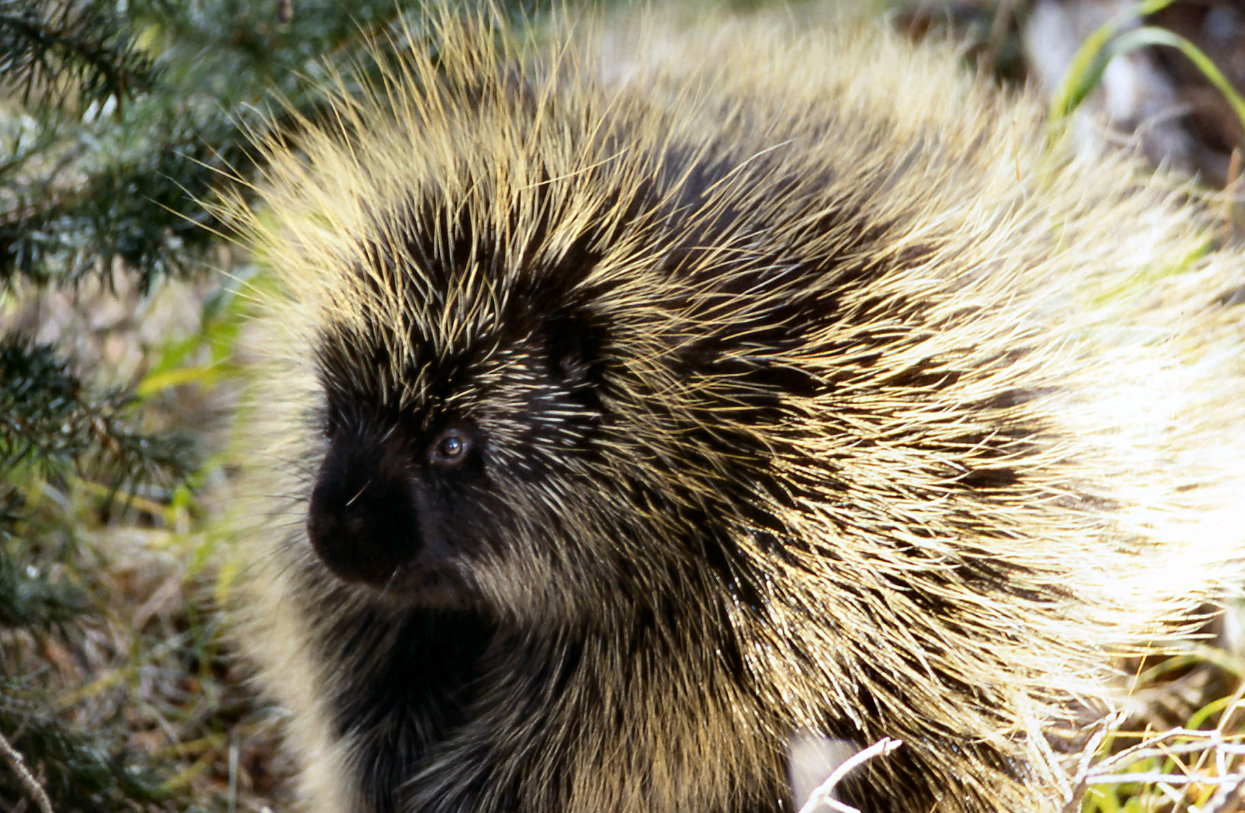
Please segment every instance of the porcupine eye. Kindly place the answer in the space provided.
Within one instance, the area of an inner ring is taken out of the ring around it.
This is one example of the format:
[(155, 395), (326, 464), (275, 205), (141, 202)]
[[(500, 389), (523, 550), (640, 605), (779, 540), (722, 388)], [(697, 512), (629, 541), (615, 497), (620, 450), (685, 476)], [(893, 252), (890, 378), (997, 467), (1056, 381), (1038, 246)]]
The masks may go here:
[(456, 429), (445, 430), (431, 445), (430, 456), (430, 462), (435, 465), (447, 467), (457, 465), (466, 459), (470, 444), (470, 440), (463, 431)]
[(327, 439), (332, 440), (335, 436), (340, 426), (340, 416), (336, 410), (330, 407), (325, 413), (321, 429), (323, 436)]

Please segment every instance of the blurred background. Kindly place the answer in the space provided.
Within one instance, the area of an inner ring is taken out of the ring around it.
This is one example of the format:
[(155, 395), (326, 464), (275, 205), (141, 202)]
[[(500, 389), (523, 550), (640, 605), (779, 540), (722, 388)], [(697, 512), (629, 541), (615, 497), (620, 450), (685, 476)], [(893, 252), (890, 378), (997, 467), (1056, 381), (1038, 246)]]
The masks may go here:
[[(290, 766), (277, 749), (279, 716), (254, 696), (223, 640), (221, 613), (240, 563), (227, 553), (233, 479), (230, 427), (247, 361), (238, 340), (247, 319), (250, 286), (264, 286), (264, 276), (202, 204), (218, 188), (245, 188), (258, 169), (247, 146), (252, 135), (296, 127), (297, 113), (314, 121), (326, 113), (318, 85), (332, 65), (349, 70), (366, 40), (396, 30), (404, 13), (390, 0), (0, 0), (0, 813), (95, 811), (253, 811), (288, 808)], [(1191, 192), (1222, 212), (1224, 241), (1237, 240), (1243, 220), (1238, 205), (1245, 112), (1245, 3), (1222, 0), (1009, 0), (769, 4), (689, 2), (691, 15), (778, 7), (825, 18), (868, 17), (913, 39), (951, 39), (962, 54), (964, 69), (1016, 92), (1036, 93), (1050, 109), (1050, 127), (1069, 127), (1083, 150), (1137, 150), (1156, 168), (1188, 176)], [(1239, 771), (1234, 737), (1245, 729), (1236, 708), (1245, 690), (1238, 626), (1230, 613), (1208, 625), (1206, 641), (1179, 657), (1126, 664), (1135, 676), (1131, 717), (1100, 745), (1105, 770), (1085, 797), (1084, 811), (1245, 811), (1238, 790), (1215, 779)], [(538, 25), (547, 3), (498, 3), (520, 25)], [(1188, 731), (1115, 760), (1147, 732), (1175, 727)], [(418, 40), (418, 10), (404, 12)]]

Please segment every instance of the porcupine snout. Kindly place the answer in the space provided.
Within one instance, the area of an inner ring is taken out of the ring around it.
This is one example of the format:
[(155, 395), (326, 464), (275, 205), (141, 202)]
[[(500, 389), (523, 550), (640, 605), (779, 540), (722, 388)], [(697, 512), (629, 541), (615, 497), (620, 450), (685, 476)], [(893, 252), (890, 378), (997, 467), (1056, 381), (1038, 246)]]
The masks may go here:
[(418, 498), (415, 473), (391, 437), (366, 437), (371, 433), (349, 432), (334, 437), (320, 467), (311, 495), (307, 523), (309, 537), (315, 552), (336, 576), (350, 582), (362, 582), (382, 589), (425, 552), (419, 521)]

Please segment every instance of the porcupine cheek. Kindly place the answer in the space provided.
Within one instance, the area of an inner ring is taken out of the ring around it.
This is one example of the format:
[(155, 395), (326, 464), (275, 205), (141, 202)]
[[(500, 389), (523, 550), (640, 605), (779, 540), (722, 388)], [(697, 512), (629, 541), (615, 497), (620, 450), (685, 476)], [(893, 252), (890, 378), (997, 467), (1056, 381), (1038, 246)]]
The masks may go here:
[(382, 455), (368, 453), (367, 449), (353, 449), (341, 443), (334, 443), (324, 460), (311, 495), (307, 524), (309, 539), (316, 553), (330, 571), (345, 581), (365, 583), (382, 589), (391, 583), (398, 572), (417, 557), (421, 549), (418, 514), (408, 477), (401, 467), (386, 464)]

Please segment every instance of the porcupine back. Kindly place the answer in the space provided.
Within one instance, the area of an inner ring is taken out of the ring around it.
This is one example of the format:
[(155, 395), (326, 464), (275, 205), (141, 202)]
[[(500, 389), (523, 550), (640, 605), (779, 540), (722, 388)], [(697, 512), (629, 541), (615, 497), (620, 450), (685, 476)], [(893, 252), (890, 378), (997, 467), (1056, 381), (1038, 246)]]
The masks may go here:
[[(655, 23), (634, 38), (561, 22), (555, 46), (532, 47), (444, 12), (432, 15), (437, 59), (411, 53), (378, 87), (335, 91), (331, 124), (305, 126), (294, 148), (273, 143), (256, 208), (233, 204), (261, 260), (275, 270), (285, 292), (269, 303), (253, 434), (268, 444), (252, 474), (260, 499), (245, 641), (268, 687), (292, 713), (290, 741), (305, 766), (302, 786), (315, 811), (774, 811), (787, 809), (783, 755), (789, 738), (806, 729), (863, 744), (891, 735), (906, 744), (845, 792), (869, 811), (1056, 810), (1066, 791), (1048, 738), (1076, 725), (1112, 695), (1111, 658), (1184, 630), (1191, 611), (1234, 576), (1242, 542), (1245, 387), (1240, 250), (1215, 246), (1212, 219), (1168, 178), (1144, 175), (1132, 162), (1048, 144), (1035, 105), (957, 75), (952, 54), (857, 28), (801, 34), (763, 16), (691, 28)], [(447, 414), (467, 416), (489, 454), (479, 465), (491, 507), (471, 509), (501, 540), (463, 565), (473, 598), (466, 606), (428, 607), (397, 590), (336, 580), (309, 545), (304, 518), (331, 442), (321, 430), (336, 398), (425, 435)]]

